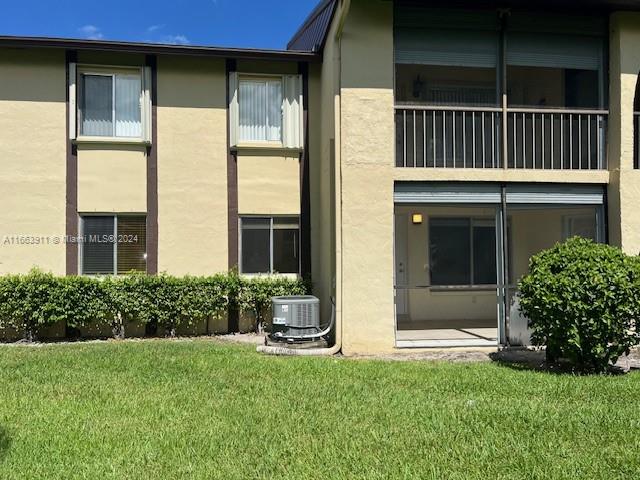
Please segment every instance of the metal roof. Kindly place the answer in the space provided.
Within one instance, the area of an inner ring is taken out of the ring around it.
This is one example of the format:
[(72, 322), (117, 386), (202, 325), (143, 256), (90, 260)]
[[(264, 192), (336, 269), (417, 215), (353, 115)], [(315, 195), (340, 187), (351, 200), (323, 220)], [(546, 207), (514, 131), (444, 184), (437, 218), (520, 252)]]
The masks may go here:
[(311, 13), (289, 42), (287, 46), (287, 50), (318, 52), (322, 51), (337, 5), (337, 0), (322, 0)]

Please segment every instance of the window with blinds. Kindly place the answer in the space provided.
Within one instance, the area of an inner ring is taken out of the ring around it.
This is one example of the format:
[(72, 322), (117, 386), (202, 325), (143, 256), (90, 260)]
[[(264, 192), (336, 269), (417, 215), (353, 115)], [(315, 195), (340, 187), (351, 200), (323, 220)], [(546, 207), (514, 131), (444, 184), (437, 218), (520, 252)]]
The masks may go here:
[(254, 146), (258, 144), (271, 144), (285, 148), (298, 149), (304, 148), (304, 129), (303, 82), (302, 75), (275, 75), (243, 74), (233, 71), (228, 74), (229, 100), (229, 139), (231, 147)]
[(81, 272), (85, 275), (120, 275), (132, 272), (146, 272), (146, 217), (139, 215), (107, 215), (101, 216), (91, 215), (81, 217), (82, 238), (81, 249)]
[(136, 138), (142, 137), (142, 82), (140, 74), (108, 73), (82, 73), (80, 77), (80, 94), (79, 123), (80, 135), (85, 136)]
[(240, 272), (248, 274), (299, 274), (299, 253), (299, 217), (243, 217), (241, 221), (241, 239)]
[(142, 216), (120, 216), (117, 220), (117, 248), (116, 252), (117, 260), (117, 274), (126, 274), (133, 271), (142, 272), (146, 272), (146, 217)]
[(253, 79), (240, 79), (239, 84), (239, 141), (250, 142), (270, 141), (277, 142), (282, 141), (282, 103), (283, 99), (282, 88), (282, 82), (280, 78), (267, 80)]

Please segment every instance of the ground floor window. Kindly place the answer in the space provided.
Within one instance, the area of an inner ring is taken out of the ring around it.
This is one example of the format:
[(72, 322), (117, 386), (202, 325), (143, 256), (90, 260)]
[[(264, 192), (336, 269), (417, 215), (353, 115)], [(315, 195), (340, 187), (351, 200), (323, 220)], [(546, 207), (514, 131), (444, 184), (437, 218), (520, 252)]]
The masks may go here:
[(241, 217), (240, 222), (241, 245), (240, 264), (240, 272), (248, 274), (271, 274), (275, 273), (292, 274), (298, 274), (300, 269), (299, 264), (299, 218), (291, 216), (285, 217)]
[(85, 275), (119, 275), (133, 272), (146, 272), (146, 217), (142, 215), (82, 215), (81, 220), (81, 243), (80, 247), (81, 263), (81, 273)]
[(495, 219), (467, 218), (429, 218), (429, 247), (431, 286), (496, 285), (496, 267), (495, 254), (496, 250), (495, 233)]

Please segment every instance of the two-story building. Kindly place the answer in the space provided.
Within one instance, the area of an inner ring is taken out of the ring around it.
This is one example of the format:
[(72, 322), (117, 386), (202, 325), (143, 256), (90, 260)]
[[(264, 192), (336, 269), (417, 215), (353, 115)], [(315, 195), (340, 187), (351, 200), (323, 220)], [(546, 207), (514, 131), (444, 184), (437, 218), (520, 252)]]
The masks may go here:
[[(333, 296), (336, 304), (336, 348), (351, 354), (437, 347), (482, 347), (527, 343), (526, 321), (517, 312), (517, 283), (533, 254), (575, 234), (616, 245), (633, 254), (640, 253), (640, 177), (637, 142), (640, 102), (636, 95), (640, 65), (640, 0), (454, 2), (387, 0), (323, 0), (295, 34), (286, 50), (276, 51), (38, 38), (0, 37), (0, 185), (2, 190), (0, 272), (23, 272), (35, 265), (58, 274), (117, 275), (133, 270), (202, 275), (238, 268), (242, 274), (309, 275), (327, 321)], [(86, 242), (87, 236), (106, 234), (140, 239), (135, 242)]]

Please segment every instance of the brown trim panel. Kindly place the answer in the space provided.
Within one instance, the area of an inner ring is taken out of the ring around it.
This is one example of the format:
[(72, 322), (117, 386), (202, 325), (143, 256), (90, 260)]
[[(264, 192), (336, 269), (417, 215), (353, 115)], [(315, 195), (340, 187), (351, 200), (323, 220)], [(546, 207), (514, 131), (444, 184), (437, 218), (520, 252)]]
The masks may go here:
[(78, 205), (78, 174), (77, 147), (70, 138), (69, 105), (70, 100), (69, 95), (69, 64), (77, 62), (77, 52), (73, 51), (65, 51), (65, 64), (67, 85), (65, 86), (66, 94), (66, 108), (65, 112), (66, 124), (65, 132), (66, 134), (66, 178), (65, 233), (67, 240), (65, 248), (66, 261), (65, 262), (67, 275), (78, 275), (78, 243), (70, 239), (78, 237), (78, 213), (77, 209)]
[(304, 148), (300, 155), (300, 185), (301, 213), (300, 217), (301, 241), (300, 251), (301, 273), (303, 279), (311, 280), (311, 203), (310, 193), (309, 144), (309, 116), (308, 112), (309, 98), (309, 65), (301, 61), (298, 66), (298, 71), (302, 75), (303, 85), (303, 122)]
[[(228, 266), (229, 270), (237, 269), (239, 262), (238, 256), (239, 252), (238, 213), (238, 189), (237, 166), (237, 157), (235, 152), (231, 150), (230, 139), (230, 122), (229, 107), (232, 93), (229, 89), (229, 73), (237, 70), (237, 63), (235, 59), (226, 59), (226, 119), (227, 157), (227, 184), (228, 206), (227, 216), (228, 220)], [(239, 332), (239, 313), (237, 305), (230, 305), (228, 312), (228, 332)]]
[(151, 67), (151, 76), (152, 80), (151, 91), (152, 113), (151, 117), (152, 121), (151, 131), (152, 135), (152, 140), (151, 145), (147, 147), (147, 205), (146, 230), (147, 245), (146, 249), (147, 253), (147, 274), (154, 275), (158, 273), (158, 162), (157, 107), (157, 57), (154, 55), (147, 55), (145, 59), (146, 66)]

